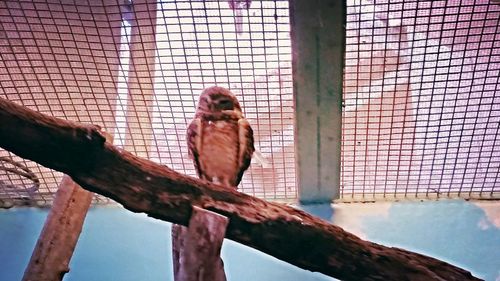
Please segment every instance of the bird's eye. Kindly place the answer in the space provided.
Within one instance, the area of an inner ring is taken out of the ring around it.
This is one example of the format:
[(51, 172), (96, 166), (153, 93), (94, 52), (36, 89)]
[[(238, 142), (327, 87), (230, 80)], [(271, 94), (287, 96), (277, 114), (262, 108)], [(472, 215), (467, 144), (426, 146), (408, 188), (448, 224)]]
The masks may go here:
[(232, 110), (233, 108), (233, 102), (231, 100), (225, 99), (221, 99), (223, 100), (219, 100), (218, 103), (217, 107), (222, 110)]

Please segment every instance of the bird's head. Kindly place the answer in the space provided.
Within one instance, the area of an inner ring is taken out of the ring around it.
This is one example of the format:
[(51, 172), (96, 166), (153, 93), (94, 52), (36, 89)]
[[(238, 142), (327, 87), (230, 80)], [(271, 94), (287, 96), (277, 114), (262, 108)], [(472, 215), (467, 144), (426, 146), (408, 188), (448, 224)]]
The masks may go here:
[(206, 114), (209, 113), (214, 113), (235, 112), (241, 114), (241, 108), (237, 99), (229, 90), (222, 87), (217, 86), (214, 86), (204, 89), (199, 99), (198, 105), (197, 112)]

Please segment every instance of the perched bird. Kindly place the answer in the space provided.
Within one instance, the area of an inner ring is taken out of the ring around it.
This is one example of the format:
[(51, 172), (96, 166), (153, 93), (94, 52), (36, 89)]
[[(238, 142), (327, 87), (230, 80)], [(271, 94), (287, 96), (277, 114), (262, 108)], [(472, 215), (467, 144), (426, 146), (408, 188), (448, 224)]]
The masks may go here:
[(253, 131), (248, 122), (243, 115), (238, 100), (229, 90), (222, 87), (215, 86), (207, 88), (203, 91), (199, 99), (198, 106), (193, 120), (190, 124), (187, 131), (187, 140), (190, 158), (192, 159), (199, 178), (225, 186), (225, 187), (236, 188), (240, 181), (245, 170), (249, 167), (254, 149)]

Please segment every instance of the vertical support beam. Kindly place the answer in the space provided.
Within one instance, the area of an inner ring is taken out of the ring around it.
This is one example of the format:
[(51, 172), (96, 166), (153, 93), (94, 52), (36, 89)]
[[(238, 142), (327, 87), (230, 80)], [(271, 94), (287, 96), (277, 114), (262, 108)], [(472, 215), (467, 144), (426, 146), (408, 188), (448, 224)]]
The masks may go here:
[(328, 202), (339, 197), (340, 179), (342, 96), (345, 38), (345, 18), (346, 10), (345, 1), (333, 0), (314, 0), (308, 1), (290, 0), (293, 58), (294, 98), (296, 123), (295, 134), (299, 200), (303, 203), (315, 203)]
[[(35, 247), (30, 260), (23, 277), (22, 281), (53, 281), (62, 280), (64, 276), (69, 270), (69, 263), (81, 232), (86, 215), (91, 204), (94, 193), (88, 191), (82, 188), (68, 176), (64, 175), (60, 184), (50, 211)], [(104, 131), (106, 137), (106, 141), (112, 143), (112, 136)]]
[[(121, 36), (121, 16), (120, 9), (121, 7), (116, 0), (103, 0), (90, 2), (92, 13), (90, 16), (80, 13), (79, 17), (85, 17), (86, 21), (81, 23), (89, 37), (92, 34), (98, 34), (99, 38), (100, 44), (91, 44), (92, 48), (95, 48), (98, 54), (101, 48), (105, 58), (103, 59), (93, 58), (96, 70), (99, 76), (99, 82), (91, 83), (92, 93), (86, 93), (85, 99), (90, 95), (89, 102), (94, 99), (99, 113), (92, 116), (89, 123), (100, 125), (108, 132), (114, 132), (116, 125), (116, 106), (115, 102), (118, 97), (118, 81), (120, 65), (119, 61)], [(86, 46), (83, 43), (82, 46), (78, 46), (80, 54), (85, 51)], [(89, 26), (88, 22), (95, 22), (95, 27)], [(82, 84), (88, 83), (88, 80), (84, 81), (77, 81)], [(71, 5), (77, 6), (79, 2), (73, 2)], [(67, 7), (64, 1), (60, 4)], [(87, 72), (92, 74), (92, 69)], [(55, 12), (51, 11), (52, 15)]]
[(188, 228), (180, 225), (172, 225), (172, 243), (174, 270), (174, 281), (226, 281), (222, 260), (220, 257), (220, 253), (228, 222), (227, 218), (216, 213), (194, 206)]
[(148, 158), (153, 138), (152, 123), (154, 92), (155, 59), (156, 45), (156, 39), (157, 1), (147, 0), (134, 0), (132, 4), (131, 32), (130, 59), (130, 64), (128, 84), (127, 121), (127, 130), (125, 142), (125, 150), (129, 151), (140, 157)]
[(65, 175), (56, 194), (52, 207), (49, 213), (30, 260), (23, 277), (22, 281), (51, 281), (62, 280), (65, 273), (69, 272), (69, 263), (83, 226), (84, 220), (92, 200), (93, 194), (77, 185), (69, 176)]

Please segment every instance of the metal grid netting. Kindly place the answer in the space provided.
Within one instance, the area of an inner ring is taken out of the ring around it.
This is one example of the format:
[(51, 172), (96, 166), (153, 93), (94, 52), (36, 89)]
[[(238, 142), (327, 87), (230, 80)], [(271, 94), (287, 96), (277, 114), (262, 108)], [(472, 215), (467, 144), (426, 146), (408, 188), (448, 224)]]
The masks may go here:
[[(83, 123), (100, 125), (114, 136), (114, 143), (138, 155), (166, 165), (180, 172), (195, 176), (192, 162), (187, 156), (185, 137), (186, 125), (193, 116), (198, 96), (204, 88), (215, 84), (229, 88), (237, 95), (254, 130), (256, 145), (266, 160), (265, 166), (253, 162), (240, 185), (240, 191), (268, 199), (289, 200), (296, 199), (293, 127), (290, 28), (288, 1), (169, 1), (159, 2), (143, 0), (63, 1), (36, 0), (32, 1), (0, 1), (0, 96), (45, 114)], [(23, 202), (49, 206), (63, 175), (0, 149), (0, 200), (6, 204)], [(111, 203), (109, 199), (96, 195), (95, 203)]]
[(245, 115), (253, 127), (256, 146), (271, 165), (263, 167), (254, 162), (245, 175), (239, 188), (243, 192), (270, 199), (296, 199), (295, 179), (295, 161), (293, 151), (293, 123), (290, 31), (288, 1), (253, 1), (249, 7), (237, 6), (232, 9), (228, 3), (220, 1), (166, 1), (161, 6), (157, 28), (158, 66), (155, 87), (157, 103), (152, 123), (156, 138), (154, 142), (158, 150), (153, 153), (152, 158), (177, 170), (194, 175), (192, 162), (186, 158), (187, 150), (184, 139), (186, 125), (194, 115), (195, 104), (203, 88), (216, 84), (229, 88), (236, 94), (242, 104)]
[(500, 198), (500, 85), (500, 5), (487, 0), (475, 1), (394, 1), (376, 1), (347, 0), (345, 85), (343, 125), (341, 196), (345, 200), (372, 200), (377, 199), (457, 197), (472, 198)]
[[(216, 84), (230, 88), (239, 97), (247, 117), (254, 128), (257, 146), (270, 163), (268, 168), (253, 163), (239, 188), (245, 192), (269, 199), (292, 200), (296, 198), (293, 123), (290, 32), (288, 1), (168, 1), (156, 3), (109, 0), (84, 2), (37, 1), (0, 1), (0, 96), (46, 114), (84, 123), (99, 124), (114, 135), (114, 143), (134, 153), (194, 176), (184, 140), (186, 126), (193, 114), (198, 94), (205, 87)], [(500, 112), (498, 81), (500, 67), (499, 6), (485, 1), (351, 1), (347, 2), (345, 90), (343, 124), (341, 197), (345, 200), (361, 200), (405, 198), (464, 197), (497, 198), (499, 191), (500, 149), (498, 143)], [(49, 205), (63, 175), (0, 150), (0, 199)], [(108, 198), (96, 197), (96, 203), (109, 203)]]

